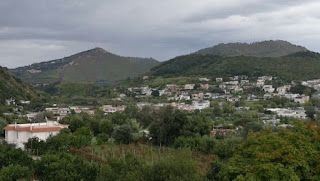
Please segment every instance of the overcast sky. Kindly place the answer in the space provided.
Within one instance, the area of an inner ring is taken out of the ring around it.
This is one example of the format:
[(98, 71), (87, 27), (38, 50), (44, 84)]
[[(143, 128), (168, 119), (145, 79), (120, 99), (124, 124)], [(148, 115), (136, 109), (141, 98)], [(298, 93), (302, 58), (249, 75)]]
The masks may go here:
[(12, 68), (38, 62), (59, 58), (96, 47), (101, 47), (108, 51), (125, 56), (152, 57), (160, 61), (167, 60), (176, 56), (193, 52), (200, 49), (221, 43), (236, 42), (253, 42), (265, 40), (276, 39), (286, 40), (292, 43), (304, 46), (312, 51), (320, 51), (320, 0), (314, 0), (192, 0), (0, 0), (0, 65)]

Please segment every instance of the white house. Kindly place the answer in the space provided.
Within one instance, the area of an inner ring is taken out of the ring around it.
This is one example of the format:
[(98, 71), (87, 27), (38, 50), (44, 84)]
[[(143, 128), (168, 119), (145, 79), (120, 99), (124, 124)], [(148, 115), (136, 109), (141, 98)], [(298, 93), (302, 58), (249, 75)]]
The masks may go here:
[(275, 91), (275, 87), (274, 89), (272, 85), (263, 85), (263, 88), (262, 88), (265, 92), (272, 93)]
[(28, 140), (30, 138), (36, 137), (44, 141), (51, 135), (53, 136), (58, 134), (63, 128), (68, 128), (68, 125), (59, 124), (59, 123), (55, 121), (47, 120), (47, 122), (41, 123), (18, 124), (10, 124), (8, 125), (4, 128), (5, 132), (5, 141), (11, 144), (15, 144), (18, 148), (24, 149), (24, 145)]
[(199, 81), (204, 81), (207, 82), (211, 80), (207, 78), (206, 78), (199, 78)]
[(256, 86), (258, 87), (262, 87), (265, 83), (265, 81), (263, 80), (257, 80)]
[(302, 104), (303, 104), (309, 101), (310, 97), (309, 96), (305, 96), (303, 93), (302, 95), (300, 95), (294, 98), (294, 102), (296, 102)]
[(216, 78), (216, 82), (223, 82), (223, 78)]
[(103, 105), (101, 108), (103, 112), (107, 114), (111, 113), (120, 112), (124, 111), (126, 108), (126, 106), (124, 105), (115, 107), (111, 105)]
[(188, 95), (179, 95), (179, 100), (190, 100), (192, 98)]
[(195, 86), (195, 84), (185, 84), (184, 87), (185, 90), (193, 90)]
[(287, 108), (289, 109), (281, 108), (269, 108), (265, 110), (273, 112), (275, 113), (279, 116), (286, 117), (291, 117), (299, 119), (306, 119), (307, 116), (306, 115), (305, 111), (303, 107), (300, 107), (296, 108)]
[(193, 101), (192, 104), (194, 108), (194, 109), (198, 109), (201, 110), (207, 108), (211, 107), (210, 106), (210, 101), (206, 100), (202, 100), (198, 101)]
[(7, 105), (15, 105), (16, 104), (15, 99), (11, 98), (9, 99), (7, 99), (5, 100)]
[(32, 102), (30, 101), (20, 100), (20, 103), (23, 104), (30, 104)]

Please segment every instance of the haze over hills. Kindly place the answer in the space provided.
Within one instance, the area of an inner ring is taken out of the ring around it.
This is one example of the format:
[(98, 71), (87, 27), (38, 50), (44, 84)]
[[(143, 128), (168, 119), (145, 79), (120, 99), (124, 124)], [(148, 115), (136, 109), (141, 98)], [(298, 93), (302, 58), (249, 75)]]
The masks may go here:
[(270, 41), (266, 41), (251, 43), (252, 44), (244, 43), (237, 43), (219, 44), (215, 46), (199, 50), (200, 51), (194, 52), (197, 54), (207, 55), (208, 54), (212, 55), (227, 56), (244, 56), (267, 57), (278, 57), (287, 55), (292, 54), (297, 52), (308, 51), (305, 47), (294, 45), (288, 42), (281, 40), (268, 40)]
[(30, 84), (49, 84), (57, 82), (108, 82), (126, 79), (127, 78), (143, 74), (149, 71), (151, 67), (159, 64), (159, 62), (154, 59), (150, 58), (126, 57), (119, 56), (106, 51), (101, 48), (95, 48), (90, 50), (78, 53), (74, 55), (60, 59), (38, 63), (23, 67), (16, 68), (11, 70), (14, 75), (26, 82)]

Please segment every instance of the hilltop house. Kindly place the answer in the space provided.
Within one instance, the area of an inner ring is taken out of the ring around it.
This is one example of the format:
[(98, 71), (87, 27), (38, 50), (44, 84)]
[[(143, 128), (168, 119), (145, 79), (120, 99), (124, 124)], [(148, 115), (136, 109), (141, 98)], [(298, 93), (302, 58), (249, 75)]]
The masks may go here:
[(24, 145), (28, 140), (30, 138), (36, 137), (44, 141), (51, 135), (53, 136), (58, 134), (63, 128), (68, 128), (68, 125), (59, 124), (59, 123), (55, 121), (47, 120), (47, 122), (43, 123), (39, 123), (19, 124), (10, 124), (8, 125), (4, 128), (5, 132), (5, 141), (11, 144), (15, 144), (18, 148), (24, 149)]

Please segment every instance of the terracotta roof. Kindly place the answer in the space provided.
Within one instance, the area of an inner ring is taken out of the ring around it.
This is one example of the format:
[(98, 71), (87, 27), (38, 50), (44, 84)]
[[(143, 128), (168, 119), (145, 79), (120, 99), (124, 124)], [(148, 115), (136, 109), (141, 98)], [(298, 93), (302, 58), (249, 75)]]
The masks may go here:
[(3, 129), (6, 130), (12, 130), (19, 131), (36, 132), (50, 132), (59, 131), (64, 128), (58, 126), (52, 127), (32, 127), (32, 130), (30, 126), (24, 126), (26, 127), (19, 126), (15, 126), (17, 127), (10, 125), (7, 126)]

